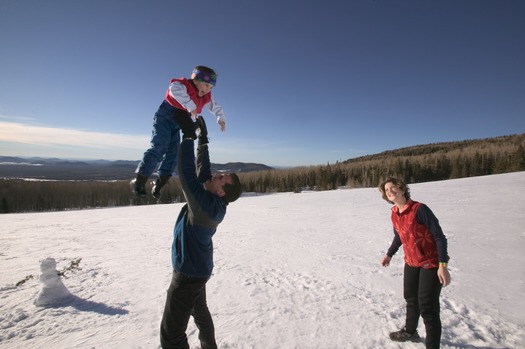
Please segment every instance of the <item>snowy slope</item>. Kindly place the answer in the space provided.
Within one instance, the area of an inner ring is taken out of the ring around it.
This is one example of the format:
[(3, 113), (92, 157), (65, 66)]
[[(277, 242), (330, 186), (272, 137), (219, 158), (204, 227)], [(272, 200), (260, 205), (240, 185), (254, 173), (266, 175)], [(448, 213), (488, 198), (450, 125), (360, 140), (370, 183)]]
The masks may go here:
[[(395, 256), (389, 268), (382, 268), (379, 263), (392, 238), (388, 204), (382, 200), (376, 188), (243, 197), (229, 206), (228, 215), (215, 236), (215, 270), (207, 288), (209, 305), (213, 315), (220, 348), (408, 348), (424, 348), (424, 344), (399, 344), (388, 341), (388, 333), (404, 325), (404, 306), (402, 296), (402, 251)], [(159, 324), (171, 275), (170, 252), (173, 224), (182, 204), (172, 204), (65, 212), (0, 215), (0, 348), (158, 348)], [(525, 341), (525, 200), (525, 172), (411, 185), (413, 199), (429, 205), (439, 219), (448, 238), (452, 284), (442, 291), (443, 348), (523, 348)], [(60, 271), (81, 257), (80, 270), (74, 269), (61, 279), (71, 296), (56, 300), (55, 304), (36, 306), (35, 301), (42, 290), (40, 263), (47, 258), (54, 258)], [(191, 323), (188, 331), (191, 348), (199, 348), (195, 326)], [(35, 277), (16, 287), (16, 283), (31, 275)], [(425, 333), (422, 321), (418, 331)]]

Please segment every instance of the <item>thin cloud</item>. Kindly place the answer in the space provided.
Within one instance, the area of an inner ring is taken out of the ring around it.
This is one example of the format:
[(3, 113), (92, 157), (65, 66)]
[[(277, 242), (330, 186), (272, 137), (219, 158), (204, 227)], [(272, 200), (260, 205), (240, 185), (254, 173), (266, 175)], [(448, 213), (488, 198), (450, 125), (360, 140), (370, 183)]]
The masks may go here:
[(143, 135), (133, 135), (106, 133), (85, 131), (71, 129), (57, 128), (29, 125), (21, 123), (0, 121), (0, 142), (6, 142), (19, 143), (32, 145), (51, 146), (63, 145), (68, 146), (98, 148), (108, 148), (112, 147), (123, 148), (142, 149), (148, 144), (149, 136)]

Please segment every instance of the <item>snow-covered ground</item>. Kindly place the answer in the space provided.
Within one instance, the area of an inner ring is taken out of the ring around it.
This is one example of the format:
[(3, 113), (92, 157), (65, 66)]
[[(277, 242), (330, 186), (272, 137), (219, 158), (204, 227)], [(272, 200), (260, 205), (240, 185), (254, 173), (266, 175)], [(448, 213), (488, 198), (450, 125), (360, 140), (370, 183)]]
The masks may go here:
[[(404, 302), (402, 296), (402, 250), (396, 255), (388, 268), (380, 267), (380, 260), (391, 241), (390, 206), (382, 200), (376, 188), (247, 196), (230, 205), (228, 215), (215, 236), (215, 271), (208, 285), (208, 301), (216, 326), (216, 335), (220, 348), (371, 348), (425, 348), (422, 343), (392, 343), (387, 333), (402, 326), (404, 319)], [(170, 204), (67, 212), (0, 215), (0, 348), (159, 348), (159, 325), (171, 275), (170, 252), (173, 226), (182, 204)], [(427, 204), (439, 219), (448, 238), (452, 284), (442, 291), (443, 348), (525, 348), (525, 172), (411, 185), (412, 198)], [(49, 268), (55, 268), (48, 258), (55, 259), (58, 272), (70, 267), (63, 277), (49, 284)], [(191, 348), (199, 348), (195, 325), (191, 321), (188, 332)], [(78, 269), (70, 266), (81, 257)], [(422, 320), (418, 331), (424, 336)], [(24, 284), (14, 285), (32, 275)]]

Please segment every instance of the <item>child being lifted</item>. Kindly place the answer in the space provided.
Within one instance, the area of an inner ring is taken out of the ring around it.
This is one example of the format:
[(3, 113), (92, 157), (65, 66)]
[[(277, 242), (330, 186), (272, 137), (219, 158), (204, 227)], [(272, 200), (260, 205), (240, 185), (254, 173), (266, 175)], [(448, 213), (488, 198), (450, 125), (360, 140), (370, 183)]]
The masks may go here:
[(191, 79), (181, 78), (171, 80), (164, 100), (159, 107), (154, 117), (150, 147), (145, 153), (135, 172), (137, 177), (131, 181), (132, 192), (137, 196), (142, 198), (146, 197), (146, 184), (159, 162), (158, 175), (152, 189), (152, 194), (156, 199), (160, 199), (160, 192), (162, 187), (167, 184), (175, 169), (177, 162), (177, 154), (180, 141), (180, 126), (175, 119), (183, 115), (196, 120), (203, 109), (207, 109), (216, 116), (220, 128), (223, 133), (226, 126), (224, 113), (222, 107), (214, 101), (211, 91), (217, 81), (217, 75), (213, 69), (205, 66), (198, 66), (193, 69)]

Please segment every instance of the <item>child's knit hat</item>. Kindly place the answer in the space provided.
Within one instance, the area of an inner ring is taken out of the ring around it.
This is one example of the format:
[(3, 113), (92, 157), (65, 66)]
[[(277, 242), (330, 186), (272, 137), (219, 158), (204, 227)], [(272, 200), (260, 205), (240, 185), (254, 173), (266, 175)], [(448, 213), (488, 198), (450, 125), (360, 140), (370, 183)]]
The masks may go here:
[(192, 79), (203, 82), (212, 84), (214, 86), (216, 85), (217, 75), (197, 69), (194, 69), (192, 73)]

